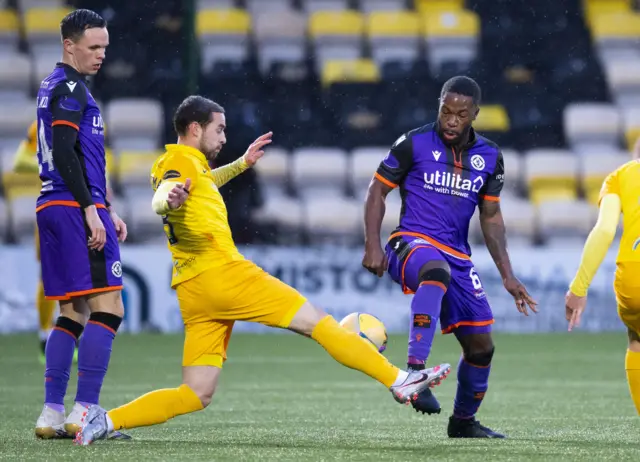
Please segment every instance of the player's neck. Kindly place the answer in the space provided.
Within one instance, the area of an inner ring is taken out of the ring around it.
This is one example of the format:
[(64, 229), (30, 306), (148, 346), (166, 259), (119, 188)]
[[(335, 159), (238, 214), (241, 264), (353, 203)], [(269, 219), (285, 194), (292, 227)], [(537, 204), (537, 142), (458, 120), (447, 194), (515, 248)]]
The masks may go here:
[(72, 56), (68, 55), (67, 53), (63, 53), (62, 62), (64, 64), (72, 68), (77, 72), (80, 74), (82, 74), (78, 68), (78, 67), (73, 61), (73, 60)]
[(189, 147), (201, 152), (199, 148), (199, 143), (191, 141), (191, 140), (185, 138), (179, 137), (176, 143), (176, 144)]

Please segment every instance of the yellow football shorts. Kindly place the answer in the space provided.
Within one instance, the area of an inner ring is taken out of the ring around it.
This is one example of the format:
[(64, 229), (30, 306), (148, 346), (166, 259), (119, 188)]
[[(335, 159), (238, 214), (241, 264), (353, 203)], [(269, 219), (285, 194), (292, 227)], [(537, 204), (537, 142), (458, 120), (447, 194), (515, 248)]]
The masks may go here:
[(298, 291), (272, 276), (250, 261), (240, 260), (207, 270), (197, 276), (178, 285), (176, 291), (185, 328), (185, 340), (183, 358), (183, 366), (210, 366), (221, 367), (227, 357), (226, 352), (233, 326), (235, 321), (249, 321), (282, 328), (288, 327), (297, 312), (307, 300)]
[(640, 335), (640, 279), (638, 276), (640, 273), (640, 263), (630, 262), (622, 262), (617, 265), (615, 276), (614, 286), (618, 307), (618, 313), (620, 318), (627, 327)]

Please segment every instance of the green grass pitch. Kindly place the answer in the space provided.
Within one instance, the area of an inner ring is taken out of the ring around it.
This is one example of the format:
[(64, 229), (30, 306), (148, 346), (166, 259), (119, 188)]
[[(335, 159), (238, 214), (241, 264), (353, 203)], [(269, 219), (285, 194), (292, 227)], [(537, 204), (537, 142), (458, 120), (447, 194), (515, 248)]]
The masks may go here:
[[(41, 441), (34, 438), (33, 427), (40, 409), (43, 392), (42, 368), (37, 361), (37, 343), (34, 335), (0, 336), (0, 460), (173, 460), (376, 460), (407, 460), (415, 458), (443, 461), (465, 461), (478, 457), (491, 461), (522, 460), (637, 460), (640, 449), (638, 419), (629, 396), (624, 371), (625, 334), (590, 335), (573, 333), (545, 335), (496, 335), (496, 353), (489, 390), (479, 413), (481, 422), (510, 435), (510, 440), (451, 440), (446, 437), (446, 421), (451, 411), (456, 382), (454, 373), (436, 391), (444, 410), (440, 416), (419, 416), (409, 407), (398, 405), (382, 386), (333, 362), (314, 341), (291, 335), (234, 335), (220, 385), (212, 405), (203, 412), (175, 419), (164, 425), (130, 431), (134, 441), (99, 442), (88, 448), (74, 447), (70, 440)], [(182, 335), (122, 335), (116, 339), (110, 370), (103, 388), (102, 405), (115, 407), (153, 389), (179, 385)], [(437, 336), (432, 359), (457, 365), (459, 350), (452, 336)], [(387, 353), (393, 362), (402, 366), (406, 352), (406, 336), (392, 336)], [(74, 370), (67, 400), (69, 409), (76, 389)]]

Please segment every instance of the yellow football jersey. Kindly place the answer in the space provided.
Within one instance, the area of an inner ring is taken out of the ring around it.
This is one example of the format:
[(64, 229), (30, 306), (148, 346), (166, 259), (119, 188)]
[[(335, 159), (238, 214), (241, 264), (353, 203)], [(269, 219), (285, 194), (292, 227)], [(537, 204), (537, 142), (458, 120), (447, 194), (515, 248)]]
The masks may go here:
[(600, 201), (606, 194), (615, 194), (620, 197), (623, 217), (623, 231), (617, 258), (617, 262), (624, 262), (633, 261), (640, 262), (640, 160), (633, 160), (623, 165), (613, 172), (605, 179), (600, 194)]
[(197, 149), (182, 145), (166, 145), (166, 153), (159, 157), (154, 164), (151, 171), (151, 182), (155, 192), (163, 181), (169, 180), (184, 183), (189, 177), (191, 184), (189, 196), (181, 208), (170, 211), (162, 217), (165, 232), (173, 259), (172, 287), (192, 278), (210, 268), (220, 266), (232, 261), (245, 259), (237, 249), (233, 240), (227, 217), (227, 209), (215, 183), (205, 156)]
[(37, 121), (35, 121), (28, 127), (27, 136), (21, 143), (15, 155), (13, 170), (17, 173), (38, 173), (39, 170), (37, 158)]

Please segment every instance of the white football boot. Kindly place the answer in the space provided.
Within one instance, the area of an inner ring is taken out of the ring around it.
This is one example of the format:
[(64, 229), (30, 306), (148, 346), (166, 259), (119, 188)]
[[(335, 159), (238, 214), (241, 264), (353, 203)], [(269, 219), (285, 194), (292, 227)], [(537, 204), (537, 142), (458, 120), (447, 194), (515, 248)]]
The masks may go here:
[(68, 437), (74, 438), (82, 426), (83, 415), (84, 416), (88, 409), (80, 404), (79, 403), (75, 403), (71, 412), (67, 417), (64, 422), (64, 430)]
[(107, 419), (107, 414), (105, 410), (99, 406), (95, 405), (90, 407), (84, 418), (82, 426), (80, 430), (76, 435), (74, 440), (74, 444), (82, 446), (87, 446), (94, 442), (94, 441), (107, 438), (109, 433), (109, 423)]
[(396, 402), (407, 404), (417, 399), (419, 393), (428, 388), (432, 388), (440, 384), (449, 374), (451, 370), (451, 366), (445, 363), (438, 366), (420, 371), (410, 371), (408, 376), (401, 385), (389, 387)]
[(35, 431), (36, 436), (39, 438), (47, 439), (64, 437), (65, 431), (64, 432), (65, 413), (56, 411), (45, 405), (37, 421)]

